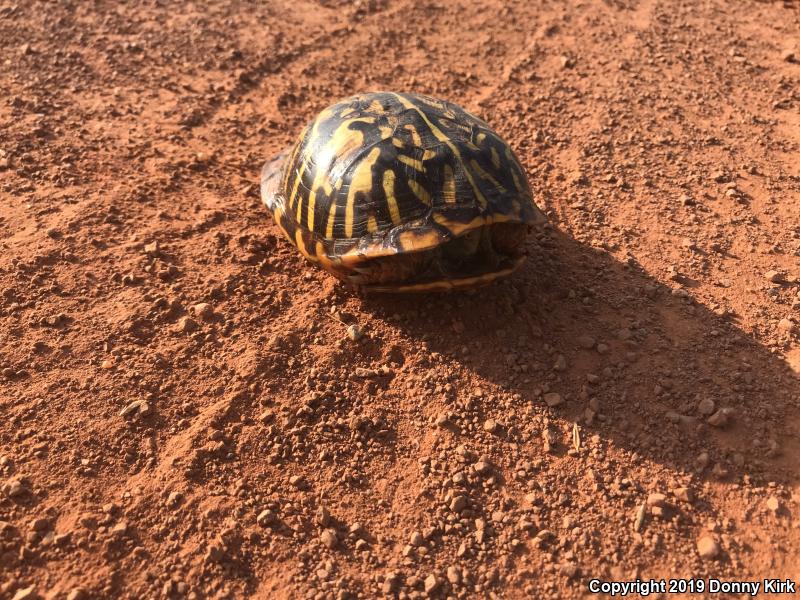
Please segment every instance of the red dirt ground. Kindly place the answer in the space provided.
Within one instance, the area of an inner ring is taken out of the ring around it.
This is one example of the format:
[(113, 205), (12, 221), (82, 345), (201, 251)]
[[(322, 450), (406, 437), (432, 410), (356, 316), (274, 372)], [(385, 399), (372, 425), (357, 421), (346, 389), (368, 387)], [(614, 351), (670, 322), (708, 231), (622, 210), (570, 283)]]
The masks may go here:
[[(338, 1), (252, 2), (12, 2), (0, 1), (0, 527), (0, 598), (586, 598), (588, 580), (663, 577), (800, 578), (800, 282), (800, 2), (739, 0)], [(550, 223), (530, 240), (528, 264), (510, 281), (465, 295), (360, 298), (308, 264), (283, 240), (258, 199), (261, 162), (285, 146), (317, 111), (345, 95), (376, 89), (413, 90), (453, 100), (486, 119), (517, 151)], [(341, 322), (361, 325), (365, 338), (351, 342)]]

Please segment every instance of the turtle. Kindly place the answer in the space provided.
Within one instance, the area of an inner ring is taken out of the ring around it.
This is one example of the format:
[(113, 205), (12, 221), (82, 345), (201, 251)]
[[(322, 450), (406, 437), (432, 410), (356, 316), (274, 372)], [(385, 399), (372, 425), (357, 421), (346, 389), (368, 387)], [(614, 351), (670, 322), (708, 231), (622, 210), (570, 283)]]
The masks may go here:
[(295, 143), (264, 164), (261, 174), (261, 198), (283, 234), (308, 260), (360, 290), (368, 292), (434, 292), (477, 287), (511, 275), (525, 261), (524, 241), (532, 227), (547, 220), (535, 202), (525, 172), (511, 148), (487, 123), (453, 103), (422, 94), (382, 91), (354, 95), (325, 108), (303, 129)]

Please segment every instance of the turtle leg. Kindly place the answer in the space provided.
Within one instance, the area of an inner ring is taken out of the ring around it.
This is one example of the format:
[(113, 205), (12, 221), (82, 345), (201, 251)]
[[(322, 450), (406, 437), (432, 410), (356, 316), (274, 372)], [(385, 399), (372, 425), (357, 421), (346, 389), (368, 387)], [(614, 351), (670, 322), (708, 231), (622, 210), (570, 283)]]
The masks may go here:
[(428, 270), (438, 251), (434, 249), (420, 252), (394, 255), (376, 259), (354, 268), (352, 273), (347, 275), (347, 279), (352, 283), (358, 286), (381, 283), (388, 283), (396, 281), (404, 281)]
[(528, 225), (521, 223), (495, 223), (491, 229), (491, 244), (495, 251), (501, 255), (514, 257), (522, 254), (523, 244), (528, 233)]

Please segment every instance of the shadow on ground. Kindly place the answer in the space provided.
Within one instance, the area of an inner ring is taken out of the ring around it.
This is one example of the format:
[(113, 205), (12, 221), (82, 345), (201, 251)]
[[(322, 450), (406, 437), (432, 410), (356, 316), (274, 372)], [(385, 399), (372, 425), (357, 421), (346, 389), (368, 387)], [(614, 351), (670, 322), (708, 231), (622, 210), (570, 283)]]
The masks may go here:
[[(519, 407), (529, 402), (545, 407), (544, 394), (558, 393), (562, 403), (550, 409), (550, 416), (564, 427), (577, 421), (587, 436), (596, 433), (622, 447), (672, 468), (723, 481), (736, 482), (744, 478), (781, 481), (796, 476), (800, 444), (796, 431), (800, 380), (779, 355), (773, 354), (736, 326), (736, 316), (713, 311), (694, 301), (688, 293), (665, 286), (635, 264), (623, 264), (608, 253), (583, 245), (556, 229), (549, 229), (531, 244), (531, 258), (512, 280), (465, 295), (365, 298), (364, 309), (388, 319), (396, 319), (411, 338), (420, 340), (432, 351), (451, 357), (464, 367), (508, 392)], [(477, 398), (478, 412), (490, 416), (495, 408), (491, 393)], [(525, 433), (528, 424), (521, 418), (505, 425), (511, 438)]]

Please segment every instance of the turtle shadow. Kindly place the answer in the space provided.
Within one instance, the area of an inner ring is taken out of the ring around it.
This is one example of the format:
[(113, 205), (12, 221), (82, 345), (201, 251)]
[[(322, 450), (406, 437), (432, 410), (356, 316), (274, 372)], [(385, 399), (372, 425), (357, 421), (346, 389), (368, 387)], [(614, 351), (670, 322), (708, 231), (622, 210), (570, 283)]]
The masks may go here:
[[(793, 480), (797, 476), (800, 441), (793, 432), (800, 420), (800, 379), (786, 362), (736, 325), (735, 318), (721, 307), (707, 308), (682, 286), (666, 287), (633, 262), (622, 263), (606, 252), (582, 244), (557, 229), (547, 228), (530, 243), (530, 259), (512, 279), (467, 294), (372, 297), (364, 298), (364, 308), (398, 325), (410, 337), (419, 340), (429, 352), (449, 357), (462, 371), (449, 396), (443, 392), (439, 397), (457, 413), (463, 398), (471, 398), (470, 420), (496, 418), (498, 400), (506, 403), (498, 441), (523, 443), (533, 455), (541, 455), (541, 421), (529, 420), (529, 406), (562, 432), (550, 452), (563, 454), (572, 444), (572, 424), (577, 423), (584, 441), (595, 435), (618, 447), (697, 478), (733, 483)], [(464, 423), (458, 439), (487, 433)], [(494, 391), (476, 393), (477, 381), (488, 382)]]

